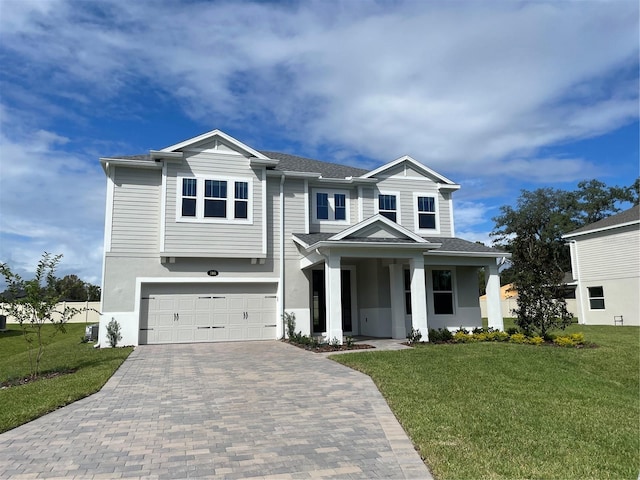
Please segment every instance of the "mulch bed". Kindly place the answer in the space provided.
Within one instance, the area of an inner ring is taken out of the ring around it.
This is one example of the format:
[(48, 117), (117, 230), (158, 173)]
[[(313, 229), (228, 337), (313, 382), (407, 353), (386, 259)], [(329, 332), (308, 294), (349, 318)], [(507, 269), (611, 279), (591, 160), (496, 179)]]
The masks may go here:
[(302, 349), (316, 353), (332, 352), (341, 351), (359, 350), (368, 349), (374, 349), (375, 347), (371, 345), (365, 344), (360, 344), (360, 343), (349, 346), (345, 344), (337, 346), (333, 346), (329, 344), (322, 344), (316, 347), (309, 345), (300, 344), (287, 341), (284, 342)]
[(37, 378), (26, 377), (17, 379), (13, 379), (5, 381), (0, 383), (0, 389), (10, 388), (11, 387), (25, 385), (39, 380), (55, 378), (59, 376), (75, 373), (78, 369), (68, 369), (70, 370), (57, 371), (49, 372), (40, 374)]

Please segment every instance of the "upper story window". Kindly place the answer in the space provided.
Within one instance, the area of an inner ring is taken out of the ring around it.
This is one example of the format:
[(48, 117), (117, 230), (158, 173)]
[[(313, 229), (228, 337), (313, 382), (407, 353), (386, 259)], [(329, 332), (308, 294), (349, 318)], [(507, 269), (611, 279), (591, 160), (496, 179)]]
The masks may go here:
[(414, 216), (416, 231), (422, 233), (439, 233), (438, 216), (438, 204), (436, 195), (430, 194), (414, 193), (414, 202), (415, 214)]
[(328, 222), (349, 223), (349, 195), (347, 191), (318, 189), (314, 189), (312, 193), (313, 204), (312, 207), (313, 215), (313, 223)]
[(176, 213), (177, 221), (189, 221), (214, 223), (231, 222), (251, 223), (251, 187), (252, 183), (251, 179), (217, 178), (178, 178), (178, 185), (183, 186), (178, 192)]
[(182, 180), (182, 190), (181, 213), (183, 217), (196, 217), (197, 193), (197, 183), (196, 179), (190, 178), (186, 178)]
[(399, 212), (398, 204), (399, 194), (397, 193), (389, 193), (385, 192), (378, 195), (376, 212), (395, 222), (398, 222)]

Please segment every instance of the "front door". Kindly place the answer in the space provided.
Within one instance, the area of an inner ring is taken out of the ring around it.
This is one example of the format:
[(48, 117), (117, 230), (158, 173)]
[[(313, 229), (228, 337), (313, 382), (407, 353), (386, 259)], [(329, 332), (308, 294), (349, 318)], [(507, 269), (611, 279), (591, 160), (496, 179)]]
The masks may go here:
[[(312, 333), (319, 334), (326, 332), (326, 308), (325, 279), (324, 270), (312, 270), (312, 308), (313, 316)], [(351, 270), (341, 270), (341, 286), (342, 308), (342, 328), (343, 332), (352, 332), (352, 307), (351, 284)]]

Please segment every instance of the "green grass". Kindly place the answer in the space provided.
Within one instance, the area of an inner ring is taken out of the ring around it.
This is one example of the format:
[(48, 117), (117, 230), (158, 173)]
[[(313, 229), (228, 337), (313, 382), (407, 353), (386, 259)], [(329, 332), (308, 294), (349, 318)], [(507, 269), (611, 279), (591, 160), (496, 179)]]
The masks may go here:
[[(23, 385), (0, 389), (0, 433), (32, 420), (54, 410), (98, 391), (112, 375), (131, 352), (133, 348), (95, 349), (92, 344), (81, 343), (85, 327), (83, 323), (67, 325), (65, 334), (57, 333), (47, 346), (41, 364), (41, 373), (60, 371), (76, 370), (75, 373), (62, 375), (49, 379), (42, 379)], [(18, 325), (8, 325), (9, 331), (0, 334), (0, 383), (25, 377), (30, 373), (26, 342)], [(43, 331), (48, 335), (54, 329), (48, 324)]]
[(426, 345), (409, 350), (344, 354), (331, 358), (371, 376), (437, 479), (510, 479), (517, 478), (574, 479), (637, 478), (640, 464), (640, 330), (636, 327), (621, 327), (572, 325), (566, 332), (584, 332), (587, 341), (598, 344), (599, 348), (572, 349), (555, 347), (489, 343)]

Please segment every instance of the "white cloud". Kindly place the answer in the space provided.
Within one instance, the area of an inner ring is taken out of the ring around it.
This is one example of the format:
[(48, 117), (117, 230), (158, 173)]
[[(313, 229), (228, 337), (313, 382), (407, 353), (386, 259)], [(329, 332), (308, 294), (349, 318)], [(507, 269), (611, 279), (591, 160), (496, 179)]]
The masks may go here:
[[(33, 265), (42, 248), (65, 250), (65, 262), (94, 276), (99, 267), (86, 265), (99, 260), (105, 183), (92, 149), (105, 138), (96, 138), (92, 146), (79, 147), (76, 139), (59, 134), (55, 125), (62, 121), (77, 124), (99, 117), (130, 119), (146, 116), (150, 101), (180, 105), (186, 115), (211, 128), (241, 129), (248, 138), (276, 133), (302, 148), (301, 155), (323, 148), (350, 164), (349, 152), (385, 161), (407, 153), (457, 180), (473, 192), (489, 197), (522, 177), (531, 182), (571, 181), (600, 173), (597, 166), (580, 157), (544, 153), (546, 147), (607, 133), (638, 118), (638, 2), (332, 2), (322, 1), (278, 4), (257, 2), (125, 2), (118, 0), (91, 2), (5, 0), (0, 2), (0, 51), (6, 66), (0, 74), (3, 101), (13, 109), (2, 113), (2, 180), (0, 229), (5, 239), (0, 247), (23, 265)], [(481, 203), (457, 205), (458, 235), (469, 233), (471, 239), (486, 239)], [(481, 188), (491, 178), (491, 188)]]
[[(285, 6), (234, 2), (179, 4), (104, 2), (43, 10), (37, 1), (35, 11), (22, 7), (2, 21), (6, 45), (29, 60), (28, 69), (34, 61), (44, 71), (53, 70), (51, 90), (81, 82), (99, 95), (114, 96), (135, 88), (141, 79), (183, 102), (186, 113), (203, 122), (223, 115), (230, 124), (246, 124), (248, 119), (269, 120), (276, 129), (285, 129), (292, 140), (333, 145), (385, 160), (408, 152), (435, 168), (458, 172), (490, 161), (495, 167), (488, 170), (518, 175), (510, 157), (529, 159), (539, 147), (607, 132), (637, 117), (637, 84), (616, 76), (627, 63), (637, 61), (638, 9), (636, 2), (470, 3), (402, 2), (391, 7), (369, 2), (334, 3), (329, 9), (324, 1)], [(578, 171), (576, 160), (559, 158), (553, 160), (564, 172)]]

